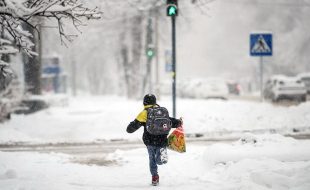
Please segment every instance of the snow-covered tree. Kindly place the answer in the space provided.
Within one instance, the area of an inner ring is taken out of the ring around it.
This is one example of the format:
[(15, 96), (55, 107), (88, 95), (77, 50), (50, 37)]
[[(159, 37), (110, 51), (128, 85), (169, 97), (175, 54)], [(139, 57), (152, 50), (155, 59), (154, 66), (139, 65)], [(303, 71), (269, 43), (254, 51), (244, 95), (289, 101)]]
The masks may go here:
[(21, 50), (29, 56), (34, 56), (38, 55), (34, 48), (35, 43), (32, 39), (34, 35), (29, 31), (30, 29), (39, 33), (39, 28), (43, 19), (55, 20), (57, 24), (60, 37), (62, 43), (66, 43), (68, 41), (72, 41), (73, 36), (67, 33), (64, 29), (65, 24), (69, 22), (63, 22), (69, 20), (77, 30), (79, 26), (83, 25), (83, 20), (98, 19), (101, 17), (101, 12), (96, 8), (90, 8), (86, 6), (84, 1), (80, 0), (0, 0), (0, 60), (0, 73), (1, 87), (5, 88), (8, 86), (10, 79), (8, 79), (13, 73), (10, 69), (9, 61), (3, 58), (9, 54), (13, 54)]
[(30, 56), (38, 54), (32, 50), (34, 45), (31, 39), (33, 36), (30, 32), (24, 29), (23, 25), (26, 25), (34, 29), (39, 32), (38, 28), (41, 23), (34, 22), (33, 18), (45, 18), (50, 20), (53, 19), (57, 21), (61, 41), (65, 43), (66, 40), (71, 41), (72, 39), (72, 35), (68, 34), (64, 31), (64, 20), (71, 20), (73, 25), (77, 28), (79, 26), (83, 24), (82, 18), (91, 19), (97, 19), (101, 17), (101, 12), (96, 8), (92, 9), (84, 6), (83, 2), (79, 0), (0, 0), (0, 14), (1, 32), (2, 34), (0, 38), (3, 42), (4, 35), (7, 38), (4, 42), (13, 41), (14, 43), (11, 47), (7, 45), (5, 47), (0, 40), (0, 55), (17, 52), (14, 48), (21, 49)]
[(22, 24), (25, 24), (29, 26), (38, 30), (38, 23), (33, 23), (31, 18), (38, 17), (43, 18), (54, 19), (58, 21), (59, 32), (62, 39), (71, 40), (71, 36), (65, 33), (64, 28), (63, 20), (68, 19), (72, 20), (73, 25), (77, 27), (83, 23), (80, 19), (82, 18), (91, 19), (96, 19), (100, 18), (101, 14), (97, 8), (91, 9), (84, 6), (80, 0), (0, 0), (0, 21), (2, 24), (2, 30), (6, 31), (15, 41), (16, 46), (22, 49), (31, 56), (34, 52), (33, 53), (32, 49), (33, 44), (30, 39), (33, 36), (27, 31), (23, 30)]

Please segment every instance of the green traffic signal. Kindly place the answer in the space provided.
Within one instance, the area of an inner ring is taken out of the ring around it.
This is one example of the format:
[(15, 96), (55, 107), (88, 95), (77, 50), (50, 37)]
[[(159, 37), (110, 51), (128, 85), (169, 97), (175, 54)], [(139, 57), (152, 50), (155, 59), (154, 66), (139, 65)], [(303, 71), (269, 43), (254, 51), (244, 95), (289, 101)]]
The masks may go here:
[(148, 49), (147, 52), (147, 56), (149, 57), (153, 57), (154, 55), (154, 51), (152, 49)]
[(175, 16), (176, 14), (177, 8), (174, 6), (170, 6), (168, 9), (168, 15), (171, 16)]
[(166, 0), (166, 15), (172, 17), (173, 17), (178, 15), (178, 0)]
[(168, 5), (167, 10), (167, 16), (177, 16), (177, 11), (178, 13), (177, 6), (175, 5)]

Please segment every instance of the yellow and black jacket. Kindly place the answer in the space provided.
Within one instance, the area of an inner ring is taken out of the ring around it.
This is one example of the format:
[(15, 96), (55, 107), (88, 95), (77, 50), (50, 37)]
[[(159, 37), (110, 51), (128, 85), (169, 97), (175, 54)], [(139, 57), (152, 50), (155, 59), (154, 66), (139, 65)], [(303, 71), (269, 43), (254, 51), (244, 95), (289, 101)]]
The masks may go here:
[[(145, 107), (144, 105), (144, 110), (140, 112), (134, 121), (130, 122), (130, 123), (127, 127), (127, 131), (128, 133), (132, 133), (139, 129), (142, 125), (144, 127), (144, 131), (143, 136), (142, 138), (144, 143), (146, 146), (150, 145), (152, 146), (163, 147), (167, 146), (168, 142), (167, 139), (167, 135), (153, 135), (149, 133), (146, 129), (147, 111), (148, 108), (153, 107), (158, 105), (146, 105)], [(172, 128), (177, 128), (181, 123), (182, 122), (178, 119), (177, 119), (170, 117), (170, 119), (172, 123)]]

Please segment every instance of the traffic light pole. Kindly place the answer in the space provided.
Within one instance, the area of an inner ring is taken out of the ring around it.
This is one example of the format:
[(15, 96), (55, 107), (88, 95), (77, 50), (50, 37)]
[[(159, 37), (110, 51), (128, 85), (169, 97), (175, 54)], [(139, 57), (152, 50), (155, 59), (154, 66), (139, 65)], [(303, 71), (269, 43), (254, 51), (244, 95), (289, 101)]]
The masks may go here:
[(178, 0), (167, 0), (167, 16), (169, 16), (171, 17), (172, 27), (172, 98), (173, 106), (172, 104), (173, 112), (173, 117), (176, 117), (176, 17), (178, 14)]
[(172, 27), (172, 92), (173, 110), (173, 116), (175, 119), (176, 115), (176, 26), (175, 28), (176, 17), (174, 14), (172, 17), (171, 15)]
[(152, 93), (153, 89), (152, 88), (152, 77), (151, 66), (152, 58), (154, 54), (153, 49), (153, 41), (152, 37), (153, 33), (152, 26), (152, 20), (149, 16), (147, 28), (146, 45), (147, 48), (146, 53), (147, 59), (146, 72), (144, 76), (143, 84), (142, 89), (142, 97), (144, 96), (146, 88), (147, 83), (148, 85), (148, 92), (146, 93)]

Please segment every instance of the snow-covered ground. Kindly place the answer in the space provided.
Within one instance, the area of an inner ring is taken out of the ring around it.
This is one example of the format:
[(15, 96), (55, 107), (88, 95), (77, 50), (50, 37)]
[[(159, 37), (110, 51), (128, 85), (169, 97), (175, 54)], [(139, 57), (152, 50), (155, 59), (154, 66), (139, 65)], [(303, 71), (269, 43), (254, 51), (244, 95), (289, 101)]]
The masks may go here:
[[(51, 190), (126, 189), (196, 189), (225, 190), (229, 189), (254, 190), (267, 190), (271, 189), (280, 190), (310, 190), (310, 140), (297, 140), (276, 134), (254, 135), (250, 133), (245, 133), (240, 140), (232, 143), (217, 143), (213, 144), (197, 143), (187, 143), (187, 152), (183, 154), (169, 151), (169, 163), (159, 167), (160, 181), (160, 186), (156, 187), (149, 186), (151, 178), (149, 173), (147, 152), (145, 148), (137, 148), (129, 150), (117, 150), (101, 158), (113, 164), (107, 165), (87, 165), (75, 161), (77, 156), (57, 153), (17, 152), (0, 152), (0, 190), (39, 190), (44, 189)], [(142, 108), (142, 101), (130, 101), (124, 98), (114, 97), (86, 97), (82, 98), (69, 98), (68, 106), (55, 106), (31, 115), (13, 115), (12, 120), (5, 123), (0, 124), (0, 143), (26, 142), (30, 143), (71, 142), (92, 142), (104, 139), (129, 139), (133, 140), (141, 138), (142, 130), (132, 134), (127, 134), (125, 130), (127, 125), (138, 113)], [(183, 116), (185, 132), (190, 133), (200, 133), (225, 130), (245, 130), (279, 128), (306, 127), (310, 122), (310, 103), (304, 103), (297, 106), (285, 107), (271, 105), (267, 103), (241, 101), (231, 100), (227, 101), (213, 100), (178, 100), (178, 116)], [(159, 103), (171, 110), (170, 99), (163, 98)]]

